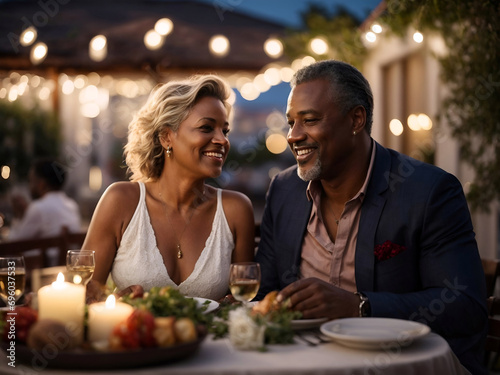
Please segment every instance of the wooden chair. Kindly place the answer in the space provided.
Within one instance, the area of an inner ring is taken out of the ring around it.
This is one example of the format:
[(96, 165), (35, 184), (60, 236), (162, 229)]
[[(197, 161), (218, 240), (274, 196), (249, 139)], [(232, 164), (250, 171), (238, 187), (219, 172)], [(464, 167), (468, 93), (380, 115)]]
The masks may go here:
[(487, 291), (487, 296), (494, 296), (495, 287), (497, 280), (500, 275), (500, 260), (496, 259), (481, 259), (483, 268), (485, 275)]
[(35, 293), (42, 287), (50, 284), (56, 280), (57, 276), (61, 271), (65, 276), (65, 280), (69, 280), (66, 275), (67, 273), (66, 266), (61, 265), (61, 266), (48, 267), (44, 268), (37, 268), (32, 270), (31, 277), (31, 291)]
[(66, 227), (63, 227), (61, 235), (61, 241), (59, 247), (59, 256), (58, 265), (66, 265), (66, 254), (68, 250), (80, 249), (84, 241), (86, 236), (86, 232), (76, 232), (70, 233)]
[(49, 254), (49, 250), (54, 248), (58, 249), (58, 257), (55, 265), (62, 266), (66, 264), (66, 254), (67, 250), (72, 248), (76, 249), (82, 246), (86, 233), (70, 233), (64, 227), (59, 236), (48, 237), (44, 238), (23, 240), (4, 242), (0, 243), (0, 256), (25, 256), (26, 280), (26, 291), (32, 291), (31, 278), (33, 269), (45, 268), (54, 265)]

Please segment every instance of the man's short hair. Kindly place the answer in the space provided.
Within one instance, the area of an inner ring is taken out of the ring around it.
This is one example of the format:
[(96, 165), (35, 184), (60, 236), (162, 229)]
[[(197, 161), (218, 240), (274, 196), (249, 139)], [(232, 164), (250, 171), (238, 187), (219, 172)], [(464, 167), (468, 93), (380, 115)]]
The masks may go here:
[(56, 159), (50, 158), (40, 158), (35, 161), (32, 166), (33, 171), (36, 176), (46, 181), (49, 186), (54, 190), (61, 190), (65, 181), (66, 175), (66, 171), (60, 163)]
[(319, 79), (327, 80), (330, 84), (330, 91), (331, 99), (335, 101), (344, 114), (359, 105), (364, 106), (366, 113), (366, 121), (365, 128), (370, 135), (373, 121), (373, 96), (369, 82), (365, 78), (360, 71), (350, 64), (336, 60), (324, 60), (312, 64), (297, 71), (290, 82), (292, 88), (302, 83), (308, 82)]

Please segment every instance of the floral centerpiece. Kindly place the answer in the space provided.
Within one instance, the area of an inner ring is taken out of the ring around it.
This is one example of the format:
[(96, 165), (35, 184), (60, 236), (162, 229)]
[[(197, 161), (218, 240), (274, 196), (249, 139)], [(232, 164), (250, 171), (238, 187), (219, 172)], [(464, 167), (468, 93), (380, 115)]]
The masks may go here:
[(294, 333), (291, 326), (292, 320), (298, 319), (302, 316), (300, 312), (292, 311), (289, 307), (289, 301), (280, 304), (276, 299), (277, 291), (272, 291), (263, 300), (251, 307), (239, 304), (229, 304), (222, 306), (217, 317), (212, 321), (211, 331), (215, 338), (229, 336), (229, 340), (236, 348), (244, 350), (266, 350), (266, 344), (288, 344), (293, 343), (293, 339)]

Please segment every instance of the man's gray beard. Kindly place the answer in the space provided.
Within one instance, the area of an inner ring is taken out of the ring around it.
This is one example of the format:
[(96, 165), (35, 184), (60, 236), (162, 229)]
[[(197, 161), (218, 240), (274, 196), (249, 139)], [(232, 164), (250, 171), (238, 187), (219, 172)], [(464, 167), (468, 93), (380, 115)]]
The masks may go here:
[(300, 165), (298, 165), (297, 173), (299, 177), (300, 178), (305, 181), (307, 181), (316, 180), (320, 178), (322, 166), (321, 165), (321, 161), (317, 158), (313, 166), (309, 169), (308, 170), (302, 169)]

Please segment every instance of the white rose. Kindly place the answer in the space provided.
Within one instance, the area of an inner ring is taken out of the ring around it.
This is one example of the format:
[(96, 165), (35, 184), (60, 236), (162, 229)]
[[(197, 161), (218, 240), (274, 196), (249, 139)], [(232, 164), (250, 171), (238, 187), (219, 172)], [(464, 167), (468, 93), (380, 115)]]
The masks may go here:
[(236, 348), (246, 350), (253, 350), (261, 348), (264, 346), (264, 341), (265, 325), (258, 325), (249, 314), (249, 310), (245, 308), (239, 308), (229, 312), (229, 337), (230, 341)]

